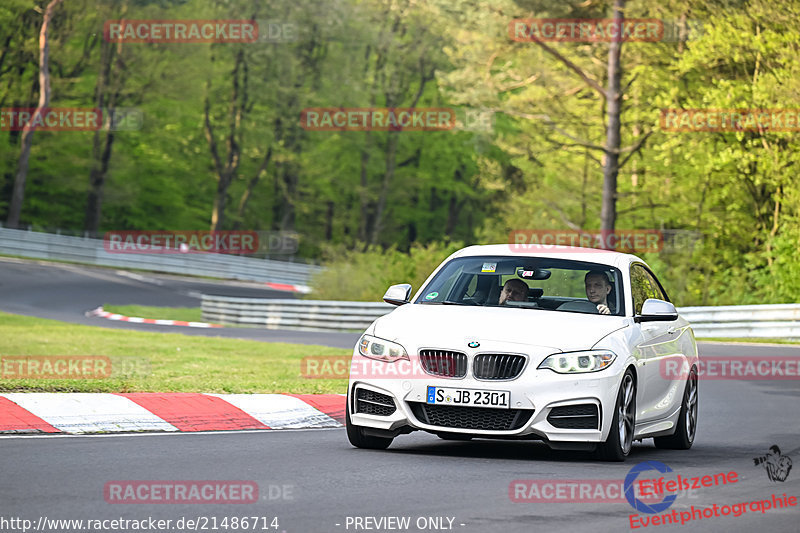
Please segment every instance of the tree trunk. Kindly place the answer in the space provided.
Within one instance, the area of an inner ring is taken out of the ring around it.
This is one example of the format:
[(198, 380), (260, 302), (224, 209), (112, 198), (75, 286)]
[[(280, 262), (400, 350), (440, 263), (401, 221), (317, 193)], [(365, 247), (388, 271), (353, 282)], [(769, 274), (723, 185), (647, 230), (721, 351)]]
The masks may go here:
[(376, 245), (382, 231), (383, 221), (390, 185), (394, 175), (396, 167), (396, 156), (398, 140), (398, 132), (392, 130), (388, 133), (385, 171), (381, 187), (378, 204), (376, 208), (373, 229), (370, 239), (370, 244)]
[[(412, 217), (409, 222), (408, 227), (408, 239), (409, 243), (414, 243), (417, 239), (417, 217)], [(419, 196), (417, 192), (414, 192), (411, 200), (410, 204), (416, 212), (419, 212)]]
[(295, 164), (290, 163), (283, 166), (283, 179), (285, 198), (283, 213), (280, 224), (280, 231), (294, 231), (296, 223), (296, 210), (298, 177), (298, 170)]
[(84, 231), (93, 235), (98, 232), (101, 218), (104, 185), (110, 162), (114, 137), (114, 132), (110, 129), (106, 133), (105, 143), (101, 151), (100, 132), (95, 132), (95, 140), (93, 146), (93, 156), (94, 160), (90, 172), (90, 188), (88, 196), (85, 217)]
[[(122, 45), (121, 39), (114, 49), (114, 44), (105, 42), (101, 43), (101, 68), (96, 85), (95, 94), (96, 107), (109, 115), (104, 117), (103, 122), (109, 124), (105, 136), (101, 130), (94, 131), (92, 150), (92, 164), (89, 177), (89, 189), (85, 214), (84, 231), (90, 234), (96, 234), (99, 229), (102, 211), (103, 192), (112, 153), (112, 149), (115, 138), (113, 119), (122, 84), (122, 68), (120, 56)], [(113, 76), (116, 80), (113, 89), (109, 91), (110, 80)], [(123, 13), (127, 11), (127, 6), (123, 6)]]
[(325, 240), (330, 243), (333, 239), (333, 229), (334, 221), (335, 205), (333, 200), (327, 202), (327, 205), (325, 221)]
[(369, 155), (371, 136), (370, 131), (366, 131), (364, 145), (362, 146), (360, 160), (360, 185), (359, 194), (360, 212), (358, 232), (358, 238), (362, 243), (367, 243), (367, 235), (371, 222), (369, 214), (370, 210), (370, 205), (368, 191), (369, 187), (368, 172)]
[[(459, 201), (456, 191), (452, 191), (450, 195), (448, 210), (448, 214), (445, 229), (445, 235), (448, 237), (453, 238), (461, 209), (463, 205), (463, 201)], [(460, 182), (463, 175), (462, 168), (460, 167), (454, 172), (454, 182)]]
[[(375, 212), (373, 230), (370, 239), (370, 244), (377, 244), (383, 227), (383, 223), (389, 189), (397, 167), (397, 148), (399, 140), (398, 135), (398, 131), (391, 131), (388, 133), (385, 163), (385, 170), (378, 202)], [(426, 70), (424, 63), (420, 63), (420, 84), (416, 93), (410, 106), (412, 109), (416, 107), (423, 93), (427, 82), (434, 78), (434, 69)], [(385, 100), (388, 107), (395, 108), (394, 99), (387, 91)], [(400, 165), (400, 167), (410, 163), (414, 156), (413, 157)]]
[(228, 132), (225, 144), (226, 148), (226, 158), (224, 162), (220, 156), (210, 116), (209, 85), (207, 88), (204, 105), (204, 131), (209, 147), (215, 169), (215, 178), (217, 182), (217, 187), (213, 203), (210, 227), (211, 231), (220, 231), (224, 228), (228, 188), (236, 176), (240, 161), (241, 148), (236, 138), (240, 128), (243, 117), (247, 109), (248, 95), (248, 67), (241, 49), (236, 55), (234, 67), (232, 73), (232, 89), (229, 112)]
[[(609, 47), (608, 62), (607, 109), (607, 135), (605, 149), (604, 177), (601, 216), (601, 232), (614, 232), (616, 220), (617, 181), (619, 166), (620, 134), (620, 107), (621, 102), (620, 87), (621, 75), (620, 55), (622, 43), (622, 39), (612, 39)], [(615, 0), (614, 7), (613, 19), (618, 28), (622, 28), (623, 18), (624, 0)]]
[(266, 169), (272, 157), (272, 146), (267, 151), (267, 152), (261, 164), (249, 182), (244, 193), (242, 195), (237, 211), (237, 216), (233, 230), (239, 230), (249, 200), (255, 187), (258, 183), (262, 174)]
[(39, 38), (39, 84), (40, 92), (38, 106), (30, 121), (23, 129), (21, 151), (14, 183), (7, 221), (7, 226), (13, 228), (18, 227), (22, 208), (29, 162), (30, 151), (35, 130), (33, 117), (37, 116), (49, 105), (50, 97), (49, 56), (49, 47), (48, 34), (49, 26), (55, 7), (63, 0), (51, 0), (45, 11)]
[(211, 231), (221, 231), (225, 222), (225, 212), (227, 201), (227, 190), (230, 183), (230, 177), (223, 175), (217, 182), (217, 189), (214, 197), (211, 221)]

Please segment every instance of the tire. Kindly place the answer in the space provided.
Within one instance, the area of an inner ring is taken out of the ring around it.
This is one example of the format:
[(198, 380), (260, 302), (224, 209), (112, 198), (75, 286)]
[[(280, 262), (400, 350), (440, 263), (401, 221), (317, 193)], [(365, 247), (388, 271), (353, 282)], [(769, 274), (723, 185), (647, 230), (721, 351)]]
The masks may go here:
[(698, 375), (695, 367), (692, 367), (685, 387), (683, 399), (677, 427), (674, 434), (670, 436), (660, 437), (654, 437), (654, 443), (657, 448), (662, 449), (672, 449), (687, 450), (692, 447), (696, 433), (698, 418)]
[(346, 431), (349, 442), (355, 447), (365, 449), (377, 449), (382, 450), (388, 448), (393, 441), (393, 438), (387, 437), (380, 437), (365, 435), (363, 428), (352, 424), (350, 418), (350, 402), (348, 398), (346, 409)]
[(636, 408), (636, 386), (632, 371), (628, 369), (623, 376), (615, 404), (613, 417), (610, 431), (607, 440), (597, 447), (597, 455), (601, 460), (615, 462), (623, 462), (628, 455), (632, 447)]

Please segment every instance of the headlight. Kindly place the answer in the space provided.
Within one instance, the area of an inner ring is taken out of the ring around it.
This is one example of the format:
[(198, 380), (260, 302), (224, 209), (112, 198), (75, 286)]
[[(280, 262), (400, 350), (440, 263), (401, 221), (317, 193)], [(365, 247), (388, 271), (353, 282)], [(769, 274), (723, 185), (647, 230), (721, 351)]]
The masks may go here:
[(387, 362), (393, 362), (401, 359), (410, 360), (403, 346), (393, 342), (368, 335), (363, 335), (358, 344), (360, 354), (366, 357)]
[(550, 369), (558, 373), (584, 373), (600, 371), (606, 368), (612, 364), (616, 357), (615, 352), (607, 351), (594, 350), (588, 351), (562, 353), (558, 353), (550, 355), (539, 365), (538, 369)]

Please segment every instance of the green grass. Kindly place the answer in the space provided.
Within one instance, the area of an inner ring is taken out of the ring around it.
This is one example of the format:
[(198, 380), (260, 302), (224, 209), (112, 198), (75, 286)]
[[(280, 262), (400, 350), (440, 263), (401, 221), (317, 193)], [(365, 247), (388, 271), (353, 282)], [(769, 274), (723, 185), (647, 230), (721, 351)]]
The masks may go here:
[[(0, 357), (25, 355), (58, 356), (97, 355), (111, 358), (113, 371), (111, 377), (100, 379), (0, 379), (0, 392), (204, 392), (227, 393), (345, 393), (347, 386), (346, 379), (309, 379), (301, 376), (301, 360), (308, 356), (349, 355), (351, 350), (317, 346), (169, 334), (130, 331), (69, 324), (57, 321), (0, 313), (0, 338), (3, 342)], [(5, 365), (0, 376), (7, 374)]]
[(800, 340), (796, 340), (776, 338), (697, 338), (697, 342), (719, 342), (742, 343), (757, 343), (780, 344), (800, 344)]
[(202, 313), (200, 307), (193, 308), (163, 307), (132, 305), (112, 305), (104, 304), (103, 309), (108, 312), (134, 317), (173, 320), (195, 322), (202, 322)]

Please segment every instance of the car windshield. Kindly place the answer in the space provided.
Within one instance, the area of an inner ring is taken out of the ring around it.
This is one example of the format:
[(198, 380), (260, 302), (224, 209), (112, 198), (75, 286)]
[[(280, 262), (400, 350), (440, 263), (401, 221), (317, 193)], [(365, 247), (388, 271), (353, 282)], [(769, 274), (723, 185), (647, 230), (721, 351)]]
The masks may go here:
[(624, 316), (624, 304), (621, 272), (616, 268), (595, 263), (536, 257), (477, 256), (456, 258), (447, 263), (424, 288), (414, 303), (428, 305), (455, 305), (516, 308)]

